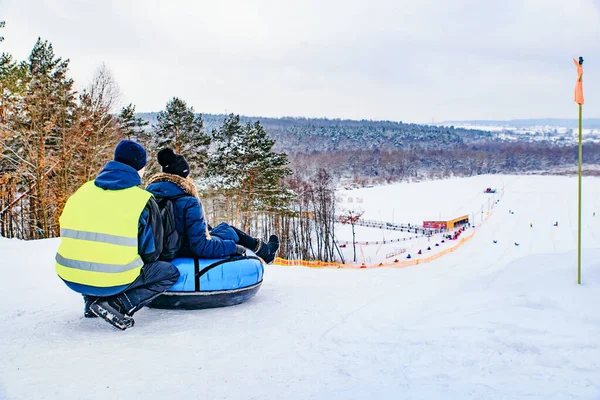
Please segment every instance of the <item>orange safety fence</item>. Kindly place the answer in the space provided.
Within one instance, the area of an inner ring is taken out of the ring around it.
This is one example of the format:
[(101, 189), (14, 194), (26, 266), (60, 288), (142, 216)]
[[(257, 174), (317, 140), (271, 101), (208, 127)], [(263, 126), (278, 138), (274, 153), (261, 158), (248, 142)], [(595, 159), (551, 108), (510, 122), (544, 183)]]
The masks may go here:
[(433, 255), (425, 258), (398, 260), (393, 262), (389, 262), (367, 265), (349, 264), (345, 264), (337, 262), (311, 261), (303, 260), (290, 260), (277, 257), (273, 264), (281, 266), (300, 266), (314, 268), (333, 268), (356, 269), (391, 267), (397, 268), (402, 267), (412, 266), (429, 262), (434, 260), (444, 255), (454, 251), (473, 237), (474, 233), (470, 235), (462, 238), (458, 242), (458, 243), (451, 247)]
[(290, 260), (277, 257), (273, 264), (281, 266), (300, 266), (314, 268), (330, 268), (353, 269), (365, 269), (387, 267), (398, 268), (412, 266), (420, 264), (428, 263), (456, 250), (473, 237), (481, 225), (491, 216), (491, 211), (486, 217), (473, 231), (469, 236), (465, 236), (458, 240), (456, 244), (449, 248), (425, 258), (416, 258), (412, 259), (396, 260), (393, 262), (388, 262), (368, 265), (364, 264), (360, 265), (356, 264), (345, 264), (337, 262), (312, 261), (302, 260)]

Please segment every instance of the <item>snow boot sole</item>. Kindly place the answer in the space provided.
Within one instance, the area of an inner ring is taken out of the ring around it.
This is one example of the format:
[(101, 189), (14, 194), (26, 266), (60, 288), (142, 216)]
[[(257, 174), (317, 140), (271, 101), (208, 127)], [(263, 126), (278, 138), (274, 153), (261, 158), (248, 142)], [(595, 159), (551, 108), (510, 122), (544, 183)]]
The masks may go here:
[(90, 305), (89, 309), (97, 316), (103, 319), (110, 324), (116, 328), (121, 330), (125, 330), (131, 327), (133, 327), (135, 322), (133, 318), (127, 315), (122, 313), (113, 307), (106, 301), (99, 302), (95, 301)]
[(97, 318), (97, 315), (93, 313), (90, 309), (90, 305), (93, 303), (94, 299), (85, 299), (84, 297), (84, 317), (87, 318)]

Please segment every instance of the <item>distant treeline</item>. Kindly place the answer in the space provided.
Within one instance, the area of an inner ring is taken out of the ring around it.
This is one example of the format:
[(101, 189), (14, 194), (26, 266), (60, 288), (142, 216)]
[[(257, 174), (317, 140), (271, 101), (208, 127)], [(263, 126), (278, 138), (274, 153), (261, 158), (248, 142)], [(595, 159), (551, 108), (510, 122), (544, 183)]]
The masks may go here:
[[(294, 171), (314, 173), (321, 168), (327, 169), (335, 179), (350, 177), (355, 179), (368, 178), (391, 182), (417, 177), (469, 176), (478, 174), (523, 173), (545, 171), (577, 165), (577, 146), (552, 143), (548, 141), (529, 142), (524, 135), (523, 141), (501, 141), (493, 133), (486, 131), (432, 126), (389, 121), (348, 120), (303, 118), (265, 118), (240, 116), (240, 121), (246, 123), (258, 120), (270, 137), (276, 141), (275, 148), (288, 154)], [(585, 144), (584, 149), (584, 164), (600, 164), (600, 144)], [(203, 114), (205, 129), (209, 132), (220, 127), (226, 115)], [(139, 117), (154, 122), (156, 113), (138, 113)]]
[[(294, 118), (290, 117), (278, 118), (254, 117), (240, 116), (240, 121), (245, 124), (259, 121), (271, 138), (276, 141), (275, 149), (289, 153), (300, 152), (372, 149), (442, 149), (453, 148), (466, 144), (487, 142), (493, 140), (493, 134), (487, 131), (448, 127), (442, 127), (390, 121), (348, 120), (318, 118)], [(205, 130), (210, 132), (222, 125), (226, 115), (202, 114)], [(138, 113), (136, 116), (155, 124), (157, 113)]]
[[(502, 120), (477, 120), (455, 121), (446, 121), (444, 125), (455, 124), (466, 124), (478, 126), (509, 126), (519, 128), (528, 128), (538, 126), (547, 126), (571, 128), (573, 129), (578, 128), (578, 119), (574, 118), (542, 118), (538, 119), (524, 119)], [(584, 118), (582, 127), (595, 129), (600, 128), (600, 118)]]
[[(375, 181), (390, 182), (416, 178), (441, 178), (451, 176), (470, 176), (482, 174), (523, 173), (549, 171), (577, 166), (578, 158), (578, 146), (557, 146), (539, 142), (530, 143), (512, 142), (490, 142), (442, 150), (423, 149), (418, 151), (401, 149), (349, 150), (342, 150), (334, 152), (300, 152), (289, 154), (293, 170), (310, 172), (327, 164), (329, 173), (336, 177), (351, 177), (357, 180), (365, 178)], [(583, 165), (600, 164), (600, 144), (587, 144), (583, 146)]]

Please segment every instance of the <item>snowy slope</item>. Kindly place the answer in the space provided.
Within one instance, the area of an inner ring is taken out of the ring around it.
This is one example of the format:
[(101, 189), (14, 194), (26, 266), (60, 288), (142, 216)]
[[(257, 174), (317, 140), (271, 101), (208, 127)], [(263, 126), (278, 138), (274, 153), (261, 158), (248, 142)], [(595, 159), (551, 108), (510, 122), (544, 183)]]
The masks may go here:
[[(578, 144), (578, 121), (552, 121), (548, 120), (544, 121), (539, 121), (498, 121), (485, 123), (477, 123), (476, 121), (454, 122), (444, 122), (434, 125), (448, 127), (453, 126), (456, 128), (493, 132), (497, 138), (502, 140), (517, 141), (538, 141), (543, 140), (557, 143), (570, 144)], [(600, 130), (595, 122), (598, 119), (584, 120), (582, 130), (583, 142), (590, 143), (598, 143), (600, 139)]]
[[(584, 179), (584, 227), (583, 286), (576, 285), (577, 197), (575, 177), (510, 177), (502, 201), (472, 239), (458, 250), (429, 264), (399, 269), (346, 270), (267, 266), (263, 288), (252, 301), (235, 307), (202, 311), (143, 310), (136, 315), (136, 327), (122, 333), (101, 321), (82, 318), (82, 301), (54, 276), (52, 261), (58, 242), (54, 240), (27, 242), (0, 239), (1, 266), (0, 295), (0, 399), (195, 399), (600, 399), (600, 213), (593, 217), (592, 211), (600, 212), (599, 179)], [(464, 193), (474, 193), (481, 188), (483, 177), (451, 180), (453, 188)], [(427, 214), (415, 205), (415, 215)]]
[[(342, 215), (347, 210), (364, 210), (363, 219), (415, 226), (423, 226), (423, 221), (438, 220), (449, 220), (467, 215), (471, 223), (477, 226), (495, 210), (495, 201), (502, 198), (505, 186), (509, 186), (514, 182), (518, 181), (519, 177), (499, 175), (484, 175), (470, 178), (461, 178), (413, 183), (401, 183), (370, 188), (363, 188), (355, 190), (338, 189), (336, 196), (339, 202), (337, 212)], [(423, 258), (444, 250), (456, 244), (451, 242), (441, 243), (442, 233), (428, 239), (421, 234), (409, 233), (368, 227), (356, 226), (355, 230), (357, 246), (357, 263), (372, 265), (391, 262), (395, 259), (402, 260), (408, 253), (413, 258)], [(353, 261), (352, 232), (350, 225), (337, 224), (335, 234), (340, 243), (349, 243), (342, 251), (346, 262)], [(393, 254), (400, 249), (406, 250), (404, 255), (386, 258), (387, 254)], [(488, 187), (497, 189), (495, 194), (487, 194), (483, 191)], [(418, 249), (423, 251), (423, 256), (417, 256)], [(471, 234), (470, 229), (464, 236)], [(430, 246), (432, 251), (425, 251)]]

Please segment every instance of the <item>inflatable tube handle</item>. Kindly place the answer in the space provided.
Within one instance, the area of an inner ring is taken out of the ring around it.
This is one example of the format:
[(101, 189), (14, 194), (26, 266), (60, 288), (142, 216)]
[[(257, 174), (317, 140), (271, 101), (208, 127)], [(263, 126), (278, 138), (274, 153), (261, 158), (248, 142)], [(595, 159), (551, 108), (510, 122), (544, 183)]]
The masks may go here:
[[(220, 265), (228, 262), (232, 262), (247, 259), (254, 259), (259, 260), (262, 264), (262, 260), (256, 256), (243, 256), (241, 257), (233, 257), (228, 259), (220, 260), (204, 268), (198, 272), (196, 272), (196, 280), (198, 287), (199, 285), (200, 277), (210, 270)], [(198, 260), (194, 257), (195, 269), (198, 264)]]
[(194, 276), (196, 277), (194, 280), (195, 290), (196, 292), (200, 291), (200, 287), (199, 270), (199, 262), (198, 258), (194, 258)]

